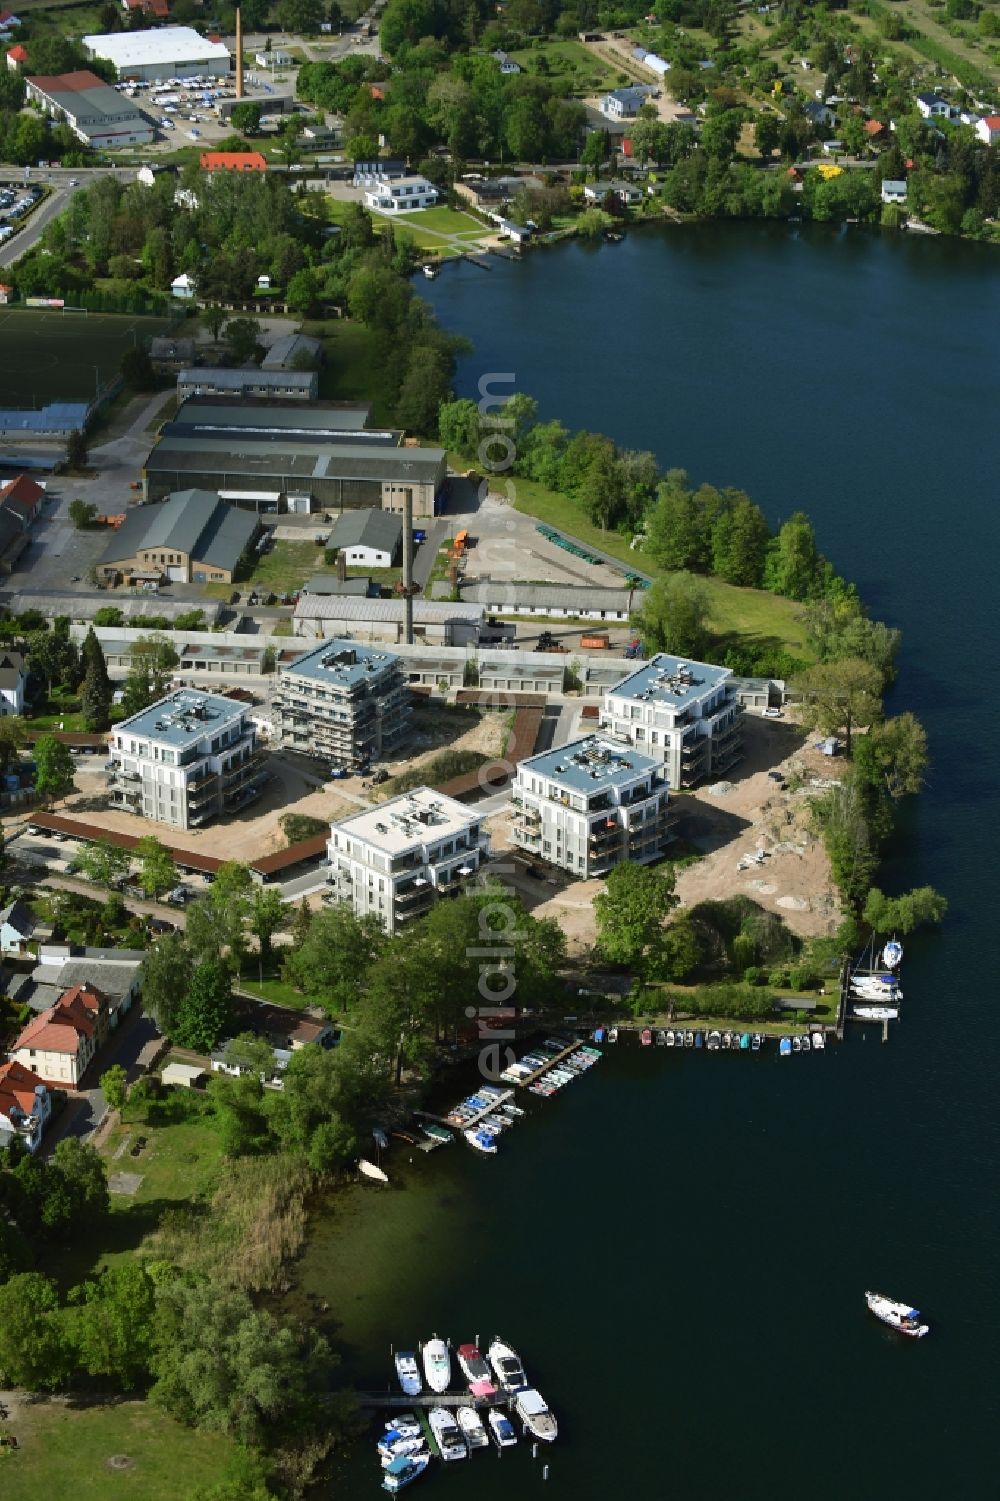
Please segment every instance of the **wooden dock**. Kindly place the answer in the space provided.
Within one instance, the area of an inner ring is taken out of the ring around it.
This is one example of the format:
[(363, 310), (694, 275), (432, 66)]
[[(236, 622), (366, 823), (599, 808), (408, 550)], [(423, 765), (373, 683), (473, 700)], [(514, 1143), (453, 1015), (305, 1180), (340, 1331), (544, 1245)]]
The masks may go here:
[(492, 1397), (475, 1397), (468, 1392), (460, 1393), (449, 1392), (444, 1394), (424, 1392), (417, 1396), (409, 1396), (396, 1392), (377, 1393), (365, 1392), (356, 1394), (359, 1406), (365, 1410), (415, 1410), (419, 1419), (422, 1412), (436, 1406), (451, 1408), (466, 1406), (484, 1409), (512, 1404), (513, 1400), (509, 1393), (498, 1390)]
[(517, 1087), (528, 1087), (550, 1070), (555, 1067), (563, 1060), (583, 1047), (583, 1041), (575, 1040), (559, 1052), (551, 1057), (542, 1065), (527, 1076), (517, 1081)]
[(508, 1088), (494, 1098), (490, 1104), (459, 1126), (445, 1117), (421, 1110), (414, 1110), (414, 1115), (446, 1127), (453, 1131), (473, 1129), (484, 1119), (497, 1111), (503, 1104), (512, 1099), (514, 1092), (513, 1088)]

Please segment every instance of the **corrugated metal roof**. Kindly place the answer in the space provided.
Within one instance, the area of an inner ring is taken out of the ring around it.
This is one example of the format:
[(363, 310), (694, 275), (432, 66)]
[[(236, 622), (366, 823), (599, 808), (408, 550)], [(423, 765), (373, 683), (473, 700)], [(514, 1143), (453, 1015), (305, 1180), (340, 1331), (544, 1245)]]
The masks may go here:
[(345, 549), (351, 547), (366, 547), (387, 553), (394, 558), (401, 546), (403, 529), (402, 518), (397, 514), (380, 510), (368, 509), (343, 512), (336, 522), (327, 542), (327, 548)]
[[(404, 618), (404, 601), (400, 599), (377, 599), (302, 595), (295, 607), (295, 619), (308, 619), (381, 622), (386, 623), (402, 622)], [(433, 602), (417, 598), (412, 600), (414, 623), (443, 623), (455, 620), (479, 620), (483, 614), (483, 607), (475, 604)]]
[(620, 589), (550, 584), (533, 584), (503, 581), (485, 581), (463, 588), (463, 598), (475, 601), (501, 612), (515, 609), (518, 605), (532, 608), (577, 609), (581, 612), (600, 610), (629, 612), (631, 591)]
[(86, 423), (89, 407), (86, 402), (53, 402), (37, 410), (25, 409), (0, 409), (0, 430), (47, 433), (51, 432), (68, 433), (75, 430), (82, 431)]
[(195, 561), (226, 569), (234, 568), (258, 527), (255, 515), (226, 505), (214, 492), (196, 489), (177, 491), (159, 504), (139, 507), (127, 513), (125, 520), (108, 542), (101, 562), (111, 563), (134, 557), (139, 551), (168, 550), (183, 554)]

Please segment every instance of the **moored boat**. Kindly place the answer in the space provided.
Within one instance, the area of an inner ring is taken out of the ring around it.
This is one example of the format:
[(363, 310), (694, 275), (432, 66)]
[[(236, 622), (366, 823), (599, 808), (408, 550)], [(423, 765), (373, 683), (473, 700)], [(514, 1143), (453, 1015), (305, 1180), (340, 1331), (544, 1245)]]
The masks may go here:
[(490, 1363), (501, 1387), (508, 1392), (516, 1392), (527, 1387), (527, 1379), (521, 1362), (515, 1351), (507, 1344), (498, 1338), (494, 1338), (489, 1347), (488, 1355)]
[(813, 1051), (818, 1051), (825, 1050), (825, 1037), (823, 1032), (819, 1031), (812, 1034), (812, 1045)]
[(753, 1051), (760, 1051), (763, 1042), (763, 1038), (762, 1034), (754, 1033), (751, 1040), (751, 1047)]
[(475, 1150), (488, 1155), (496, 1154), (497, 1148), (495, 1135), (485, 1130), (467, 1129), (462, 1132), (466, 1140)]
[(731, 1032), (727, 1030), (721, 1035), (721, 1044), (724, 1049), (730, 1049), (732, 1044), (732, 1036)]
[(525, 1388), (517, 1393), (515, 1400), (515, 1407), (525, 1426), (533, 1437), (548, 1442), (554, 1441), (558, 1431), (556, 1420), (539, 1392), (532, 1388)]
[(389, 1178), (381, 1168), (365, 1159), (359, 1159), (358, 1164), (358, 1170), (364, 1176), (374, 1181), (388, 1184)]
[(640, 1034), (640, 1041), (642, 1046), (645, 1047), (651, 1046), (653, 1041), (653, 1035), (651, 1029), (645, 1027)]
[(423, 1432), (414, 1412), (404, 1412), (386, 1422), (384, 1426), (386, 1436), (393, 1432), (402, 1438), (420, 1438)]
[(800, 1036), (796, 1035), (791, 1040), (792, 1049), (794, 1053), (800, 1053), (802, 1049), (802, 1041)]
[(611, 1027), (607, 1034), (607, 1042), (610, 1044), (615, 1044), (618, 1040), (618, 1027)]
[(721, 1035), (718, 1030), (713, 1030), (708, 1032), (707, 1041), (707, 1050), (719, 1050), (721, 1041)]
[(666, 1046), (673, 1048), (676, 1044), (676, 1037), (673, 1029), (668, 1029), (665, 1034)]
[(475, 1343), (466, 1343), (459, 1346), (456, 1353), (459, 1366), (467, 1380), (470, 1384), (484, 1381), (489, 1382), (491, 1374), (489, 1366)]
[(898, 1302), (878, 1293), (867, 1291), (865, 1295), (867, 1305), (870, 1311), (883, 1322), (910, 1338), (923, 1338), (929, 1331), (929, 1326), (920, 1322), (920, 1311), (904, 1303)]
[(420, 1476), (429, 1464), (429, 1455), (423, 1453), (414, 1455), (394, 1457), (383, 1474), (382, 1489), (389, 1493), (396, 1493), (404, 1488)]
[(394, 1430), (388, 1430), (377, 1443), (377, 1450), (385, 1465), (398, 1455), (412, 1455), (421, 1452), (425, 1446), (425, 1441), (422, 1435), (417, 1437), (405, 1436)]
[(749, 1050), (751, 1045), (750, 1033), (741, 1033), (739, 1041), (739, 1046), (741, 1051)]
[(801, 1038), (801, 1049), (803, 1052), (807, 1052), (811, 1050), (811, 1043), (809, 1035), (806, 1035)]
[(433, 1407), (428, 1414), (428, 1421), (437, 1444), (443, 1461), (448, 1462), (466, 1458), (468, 1453), (466, 1441), (456, 1420), (445, 1407)]
[(438, 274), (437, 268), (432, 263), (425, 263), (422, 268), (424, 276), (428, 279), (435, 279)]
[(694, 1046), (695, 1036), (694, 1032), (690, 1030), (686, 1030), (684, 1033), (684, 1045), (686, 1049)]
[(704, 1044), (704, 1034), (700, 1029), (694, 1032), (694, 1047), (697, 1049), (703, 1048)]
[(451, 1378), (451, 1360), (447, 1345), (440, 1337), (435, 1336), (423, 1346), (423, 1365), (428, 1387), (432, 1392), (441, 1393), (447, 1391)]
[(792, 1043), (792, 1039), (788, 1037), (781, 1037), (779, 1044), (779, 1056), (783, 1057), (790, 1056), (793, 1050)]
[(656, 1033), (656, 1042), (657, 1046), (666, 1046), (666, 1032), (662, 1029), (658, 1029)]
[(457, 1409), (457, 1418), (459, 1426), (470, 1451), (487, 1446), (489, 1441), (485, 1428), (476, 1410), (471, 1406), (464, 1406)]
[(394, 1356), (397, 1376), (401, 1389), (405, 1395), (415, 1396), (420, 1394), (422, 1390), (422, 1382), (415, 1355), (411, 1352), (400, 1351)]
[(899, 1016), (898, 1008), (889, 1006), (870, 1004), (852, 1005), (852, 1015), (863, 1020), (881, 1021), (896, 1020)]
[(882, 963), (890, 970), (898, 968), (903, 956), (903, 946), (896, 939), (892, 939), (887, 942), (882, 951)]
[(487, 1420), (495, 1443), (499, 1449), (516, 1445), (517, 1441), (516, 1433), (508, 1418), (497, 1409), (493, 1409), (489, 1412)]
[(447, 1127), (431, 1122), (423, 1122), (420, 1127), (421, 1131), (431, 1140), (442, 1144), (453, 1141), (453, 1134)]

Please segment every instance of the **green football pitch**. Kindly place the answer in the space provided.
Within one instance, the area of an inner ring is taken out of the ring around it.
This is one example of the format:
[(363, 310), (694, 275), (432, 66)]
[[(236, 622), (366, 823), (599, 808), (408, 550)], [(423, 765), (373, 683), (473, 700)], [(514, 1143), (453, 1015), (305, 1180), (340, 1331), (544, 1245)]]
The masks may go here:
[(117, 374), (123, 354), (135, 344), (142, 345), (149, 336), (164, 332), (170, 324), (168, 318), (102, 313), (0, 308), (0, 407), (37, 407), (52, 401), (69, 400), (88, 401)]

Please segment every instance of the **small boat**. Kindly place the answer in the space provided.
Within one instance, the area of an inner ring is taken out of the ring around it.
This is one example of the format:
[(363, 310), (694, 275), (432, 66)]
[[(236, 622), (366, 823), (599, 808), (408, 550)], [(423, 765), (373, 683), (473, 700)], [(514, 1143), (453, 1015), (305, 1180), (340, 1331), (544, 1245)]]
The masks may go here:
[(378, 1148), (383, 1151), (388, 1151), (390, 1144), (389, 1137), (383, 1128), (379, 1127), (372, 1128), (372, 1136)]
[(687, 1030), (684, 1034), (684, 1045), (686, 1049), (694, 1046), (695, 1035), (693, 1031)]
[(868, 1291), (864, 1294), (868, 1308), (880, 1320), (901, 1333), (913, 1338), (923, 1338), (929, 1331), (929, 1326), (920, 1322), (919, 1310), (904, 1303), (897, 1302), (881, 1294)]
[(751, 1039), (751, 1047), (753, 1051), (760, 1051), (763, 1042), (763, 1038), (762, 1034), (754, 1033)]
[(495, 1443), (499, 1449), (516, 1445), (517, 1441), (516, 1433), (508, 1418), (502, 1413), (496, 1409), (492, 1409), (488, 1414), (487, 1420)]
[(421, 1124), (420, 1129), (430, 1140), (441, 1143), (447, 1143), (454, 1140), (453, 1134), (447, 1127), (431, 1122)]
[(393, 1459), (383, 1473), (382, 1489), (390, 1493), (396, 1493), (419, 1477), (427, 1467), (430, 1461), (429, 1455), (424, 1453), (407, 1456), (399, 1456)]
[(856, 1005), (852, 1007), (852, 1015), (862, 1020), (883, 1021), (896, 1020), (899, 1016), (899, 1010), (895, 1007), (876, 1005)]
[(700, 1029), (694, 1032), (694, 1046), (697, 1050), (704, 1046), (704, 1034)]
[(556, 1420), (539, 1392), (532, 1388), (525, 1388), (517, 1393), (515, 1400), (515, 1407), (527, 1430), (535, 1438), (551, 1443), (557, 1436), (558, 1429)]
[(610, 1044), (615, 1044), (618, 1040), (618, 1027), (611, 1027), (607, 1034), (607, 1042)]
[(358, 1163), (358, 1169), (361, 1174), (369, 1179), (387, 1184), (389, 1180), (387, 1176), (383, 1170), (374, 1164), (364, 1159), (360, 1159)]
[(897, 940), (891, 939), (884, 947), (882, 951), (882, 962), (887, 969), (893, 970), (899, 967), (903, 956), (903, 947)]
[(419, 1438), (423, 1436), (423, 1431), (414, 1413), (410, 1412), (404, 1412), (394, 1419), (385, 1422), (385, 1432), (387, 1436), (394, 1431), (399, 1436), (405, 1438)]
[(721, 1044), (724, 1049), (730, 1049), (732, 1045), (732, 1036), (731, 1032), (727, 1030), (721, 1035)]
[(674, 1029), (667, 1029), (665, 1036), (666, 1046), (671, 1048), (676, 1045), (676, 1039)]
[(653, 1039), (652, 1031), (648, 1028), (644, 1028), (640, 1035), (640, 1042), (643, 1047), (647, 1047), (652, 1045)]
[(500, 1386), (506, 1391), (514, 1393), (528, 1386), (527, 1381), (521, 1361), (512, 1348), (498, 1338), (494, 1338), (489, 1347), (489, 1360)]
[(501, 1113), (516, 1118), (523, 1117), (526, 1113), (524, 1109), (512, 1103), (505, 1103), (500, 1107)]
[(779, 1056), (783, 1057), (790, 1056), (793, 1050), (792, 1043), (792, 1039), (788, 1037), (781, 1037), (779, 1045)]
[(423, 274), (428, 279), (435, 279), (438, 274), (437, 268), (429, 263), (425, 263), (422, 268)]
[(721, 1037), (718, 1030), (713, 1030), (708, 1033), (707, 1042), (707, 1050), (718, 1050), (721, 1042)]
[(470, 1451), (488, 1446), (489, 1440), (484, 1426), (475, 1408), (468, 1406), (457, 1408), (457, 1418), (459, 1426)]
[(402, 1392), (407, 1395), (414, 1396), (421, 1394), (422, 1389), (422, 1382), (417, 1362), (413, 1352), (401, 1351), (395, 1355), (395, 1365), (398, 1379)]
[(432, 1392), (441, 1393), (447, 1391), (451, 1378), (451, 1360), (447, 1345), (439, 1337), (435, 1336), (423, 1346), (423, 1365), (428, 1387)]
[(750, 1034), (746, 1033), (742, 1033), (740, 1036), (739, 1045), (741, 1051), (749, 1050), (751, 1046), (751, 1041)]
[(825, 1036), (823, 1032), (816, 1032), (812, 1034), (812, 1047), (813, 1051), (820, 1051), (825, 1050)]
[(419, 1453), (425, 1446), (425, 1440), (423, 1436), (413, 1437), (407, 1437), (394, 1430), (388, 1430), (378, 1442), (377, 1450), (385, 1465), (398, 1455), (413, 1455)]
[(443, 1461), (448, 1462), (466, 1458), (468, 1453), (466, 1442), (459, 1425), (447, 1408), (435, 1407), (428, 1412), (428, 1421), (437, 1444)]
[(809, 1035), (806, 1035), (801, 1038), (801, 1049), (803, 1052), (807, 1052), (811, 1050), (811, 1043)]
[(475, 1129), (465, 1129), (463, 1134), (467, 1142), (476, 1150), (488, 1155), (496, 1154), (497, 1148), (495, 1135), (487, 1130)]
[(794, 1053), (800, 1053), (802, 1049), (802, 1042), (800, 1037), (797, 1035), (792, 1038), (792, 1048)]
[(485, 1381), (490, 1381), (490, 1368), (475, 1343), (466, 1343), (459, 1346), (456, 1352), (458, 1363), (464, 1375), (469, 1383)]
[(666, 1032), (662, 1029), (658, 1029), (656, 1033), (656, 1046), (666, 1046)]

